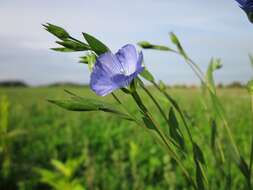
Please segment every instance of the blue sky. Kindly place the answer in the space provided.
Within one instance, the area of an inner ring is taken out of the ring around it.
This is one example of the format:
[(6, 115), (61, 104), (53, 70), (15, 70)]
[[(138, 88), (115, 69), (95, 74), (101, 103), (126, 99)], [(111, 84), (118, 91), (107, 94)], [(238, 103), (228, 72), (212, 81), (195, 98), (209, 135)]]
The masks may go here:
[[(136, 43), (142, 40), (171, 46), (168, 35), (171, 31), (175, 32), (179, 37), (188, 54), (205, 70), (211, 57), (221, 58), (223, 62), (223, 68), (215, 74), (217, 82), (228, 83), (232, 81), (238, 81), (245, 82), (252, 77), (253, 72), (248, 60), (248, 53), (253, 52), (253, 25), (249, 23), (245, 15), (234, 0), (182, 0), (178, 1), (166, 0), (103, 0), (72, 0), (45, 0), (41, 1), (27, 0), (0, 0), (0, 7), (0, 80), (13, 79), (22, 80), (32, 85), (45, 84), (58, 81), (67, 81), (83, 83), (89, 83), (89, 72), (85, 65), (77, 64), (80, 53), (64, 54), (51, 51), (49, 47), (55, 47), (55, 38), (42, 29), (41, 24), (48, 22), (62, 26), (77, 38), (82, 39), (81, 32), (91, 33), (107, 44), (111, 49), (115, 51), (126, 43)], [(162, 79), (169, 84), (195, 84), (199, 82), (183, 60), (172, 54), (144, 50), (145, 63), (158, 79)]]

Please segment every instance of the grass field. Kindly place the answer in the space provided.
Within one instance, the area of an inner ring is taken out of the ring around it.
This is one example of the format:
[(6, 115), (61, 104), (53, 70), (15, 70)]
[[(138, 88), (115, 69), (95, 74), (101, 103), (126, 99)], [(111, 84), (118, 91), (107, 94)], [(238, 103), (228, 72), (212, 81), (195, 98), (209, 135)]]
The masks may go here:
[[(85, 189), (103, 189), (107, 190), (120, 189), (188, 189), (188, 185), (177, 167), (158, 143), (140, 127), (131, 122), (122, 120), (110, 114), (93, 112), (85, 113), (69, 112), (47, 102), (47, 99), (63, 98), (68, 96), (63, 89), (65, 88), (86, 97), (98, 98), (87, 88), (60, 87), (46, 88), (0, 88), (0, 98), (6, 96), (9, 103), (9, 109), (0, 115), (0, 120), (8, 116), (8, 131), (21, 128), (24, 132), (9, 141), (5, 152), (8, 161), (5, 167), (6, 175), (0, 174), (0, 189), (6, 190), (11, 189), (50, 189), (48, 181), (52, 180), (56, 189), (74, 189), (78, 190)], [(200, 145), (204, 153), (207, 164), (207, 173), (211, 189), (244, 189), (244, 179), (238, 169), (233, 166), (227, 170), (229, 174), (215, 172), (220, 166), (213, 163), (210, 147), (210, 140), (211, 126), (208, 117), (209, 111), (204, 109), (202, 96), (199, 89), (167, 89), (180, 104), (192, 125), (191, 129), (194, 138)], [(252, 128), (251, 98), (246, 89), (219, 89), (218, 93), (225, 108), (226, 115), (242, 155), (249, 159)], [(159, 117), (158, 111), (146, 96), (142, 96), (152, 112), (156, 115), (156, 121), (162, 126), (164, 130), (168, 130), (164, 120)], [(139, 115), (131, 98), (117, 92), (116, 94), (122, 98), (124, 103), (134, 114)], [(164, 109), (169, 110), (170, 104), (156, 91), (152, 90), (161, 102)], [(184, 162), (186, 166), (190, 171), (192, 160), (186, 158)], [(223, 127), (218, 124), (218, 129), (221, 136), (225, 136)], [(105, 101), (116, 103), (111, 96), (107, 96)], [(224, 144), (228, 143), (224, 137)], [(3, 164), (3, 155), (0, 160)], [(191, 170), (192, 176), (195, 170)], [(226, 146), (222, 147), (228, 151)]]

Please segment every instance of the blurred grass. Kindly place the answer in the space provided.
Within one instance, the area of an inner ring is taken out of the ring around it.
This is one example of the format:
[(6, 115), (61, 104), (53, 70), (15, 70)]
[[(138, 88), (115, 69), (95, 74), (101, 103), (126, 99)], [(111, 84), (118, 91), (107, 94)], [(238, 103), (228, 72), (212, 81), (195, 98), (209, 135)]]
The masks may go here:
[[(69, 112), (47, 102), (47, 99), (61, 99), (69, 96), (63, 91), (66, 89), (86, 97), (99, 98), (87, 88), (69, 87), (60, 87), (16, 88), (0, 88), (0, 96), (8, 96), (9, 105), (9, 129), (24, 129), (28, 133), (13, 140), (10, 147), (11, 155), (11, 168), (9, 178), (0, 177), (0, 189), (50, 189), (47, 185), (41, 184), (39, 175), (32, 170), (37, 167), (51, 169), (50, 160), (55, 159), (63, 162), (84, 155), (85, 160), (82, 166), (78, 169), (76, 177), (82, 180), (81, 184), (88, 189), (187, 189), (187, 185), (183, 179), (179, 170), (175, 169), (175, 165), (168, 157), (159, 145), (155, 143), (154, 139), (133, 123), (122, 120), (110, 114), (94, 112), (85, 113)], [(225, 108), (228, 120), (232, 127), (232, 131), (243, 155), (249, 158), (252, 121), (251, 117), (251, 99), (246, 90), (241, 88), (229, 88), (225, 89), (218, 89), (218, 93)], [(209, 166), (208, 173), (213, 178), (214, 187), (221, 189), (226, 189), (226, 184), (217, 184), (215, 176), (212, 160), (208, 156), (213, 153), (209, 150), (210, 142), (210, 125), (206, 117), (206, 111), (203, 107), (201, 94), (199, 89), (168, 89), (169, 93), (177, 100), (188, 116), (193, 125), (191, 129), (195, 138), (202, 147)], [(243, 178), (236, 169), (232, 167), (233, 189), (243, 189)], [(160, 125), (165, 126), (165, 122), (160, 117), (158, 111), (146, 96), (141, 93), (144, 100)], [(117, 94), (125, 104), (133, 113), (137, 114), (133, 101), (118, 91)], [(162, 104), (163, 108), (169, 110), (169, 103), (157, 92), (150, 87)], [(106, 101), (116, 103), (111, 96), (107, 96)], [(218, 126), (221, 131), (223, 128)]]

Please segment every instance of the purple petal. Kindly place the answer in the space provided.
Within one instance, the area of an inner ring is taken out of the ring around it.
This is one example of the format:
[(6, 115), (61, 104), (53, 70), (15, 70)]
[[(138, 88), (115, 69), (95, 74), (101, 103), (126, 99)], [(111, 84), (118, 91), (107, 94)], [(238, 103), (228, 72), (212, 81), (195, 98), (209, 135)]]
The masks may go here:
[(119, 88), (121, 88), (129, 85), (134, 78), (141, 72), (143, 71), (144, 67), (142, 66), (143, 54), (141, 53), (137, 56), (136, 49), (131, 45), (125, 45), (122, 49), (118, 51), (117, 55), (112, 54), (110, 51), (98, 57), (91, 74), (90, 87), (96, 94), (100, 96), (104, 96)]
[(112, 82), (110, 77), (109, 77), (108, 73), (106, 73), (103, 69), (100, 64), (102, 63), (97, 62), (95, 65), (91, 74), (90, 87), (96, 94), (100, 96), (104, 96), (110, 93), (117, 88)]
[(123, 69), (122, 65), (116, 56), (110, 52), (106, 52), (108, 53), (105, 53), (98, 57), (97, 62), (101, 63), (101, 68), (110, 76), (116, 75), (117, 74), (121, 74)]
[(130, 75), (135, 72), (137, 67), (138, 57), (136, 49), (133, 45), (129, 44), (128, 44), (124, 46), (115, 54), (121, 63), (122, 66), (124, 70), (124, 74), (126, 75)]
[(114, 84), (112, 80), (110, 79), (116, 74), (120, 74), (121, 66), (115, 55), (114, 55), (110, 52), (109, 52), (100, 56), (97, 60), (94, 66), (93, 70), (91, 74), (90, 86), (93, 91), (98, 95), (100, 96), (104, 96), (110, 93), (114, 90), (118, 88), (118, 86)]
[(116, 75), (112, 78), (113, 82), (119, 86), (119, 88), (124, 87), (130, 85), (131, 81), (138, 76), (138, 74), (142, 72), (144, 69), (143, 65), (142, 67), (143, 56), (142, 52), (140, 52), (138, 58), (137, 62), (136, 63), (136, 70), (131, 75), (127, 75), (119, 74), (121, 75)]
[(244, 5), (246, 1), (244, 0), (236, 0), (241, 6), (245, 6)]

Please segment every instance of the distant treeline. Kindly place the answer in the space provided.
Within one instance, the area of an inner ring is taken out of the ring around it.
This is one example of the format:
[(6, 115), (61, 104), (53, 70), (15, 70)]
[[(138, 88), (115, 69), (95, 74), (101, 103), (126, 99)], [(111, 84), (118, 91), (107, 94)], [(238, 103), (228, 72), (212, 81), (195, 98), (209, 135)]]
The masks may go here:
[(0, 81), (0, 87), (28, 87), (28, 86), (25, 82), (21, 81)]
[[(22, 81), (0, 81), (0, 87), (32, 87), (26, 83)], [(80, 87), (89, 86), (86, 84), (81, 84), (70, 82), (56, 82), (58, 83), (54, 83), (46, 85), (39, 85), (42, 87), (56, 87), (67, 86), (76, 87)], [(217, 88), (244, 88), (245, 86), (245, 85), (239, 82), (236, 81), (229, 84), (223, 85), (225, 84), (219, 83), (217, 86)], [(180, 84), (176, 84), (174, 85), (169, 85), (166, 87), (173, 88), (196, 88), (199, 86), (195, 85), (188, 85)]]

